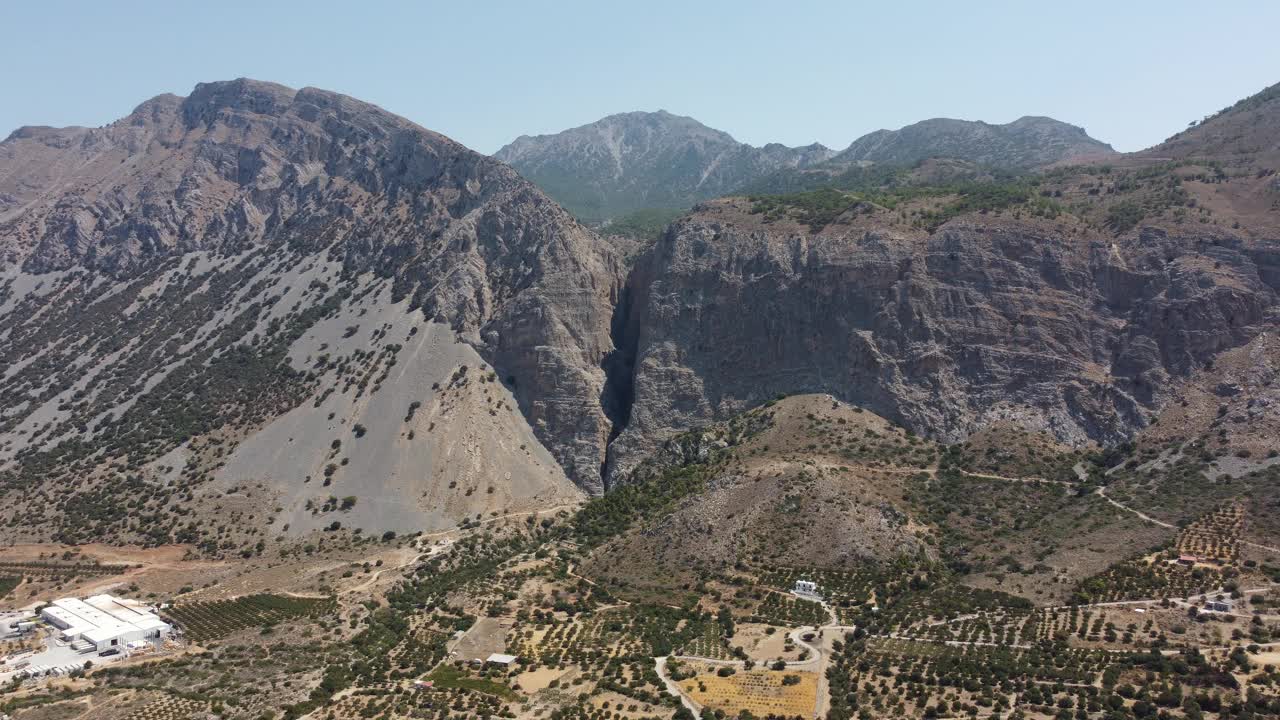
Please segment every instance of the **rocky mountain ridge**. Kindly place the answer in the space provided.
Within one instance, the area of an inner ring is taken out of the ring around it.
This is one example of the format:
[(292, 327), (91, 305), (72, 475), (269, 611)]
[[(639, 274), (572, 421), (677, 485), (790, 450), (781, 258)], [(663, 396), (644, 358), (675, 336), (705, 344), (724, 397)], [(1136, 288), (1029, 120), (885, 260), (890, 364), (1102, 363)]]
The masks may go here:
[[(665, 436), (726, 417), (782, 394), (821, 392), (873, 411), (923, 434), (955, 442), (992, 423), (1009, 421), (1073, 444), (1119, 444), (1148, 427), (1169, 403), (1202, 393), (1192, 387), (1200, 370), (1277, 330), (1280, 251), (1280, 190), (1274, 179), (1280, 157), (1280, 98), (1271, 87), (1143, 154), (1090, 156), (1030, 179), (986, 180), (931, 190), (925, 183), (844, 193), (829, 189), (772, 199), (725, 198), (703, 204), (680, 220), (635, 264), (627, 310), (628, 393), (634, 400), (625, 428), (610, 448), (609, 478), (621, 479)], [(1266, 417), (1264, 392), (1255, 390), (1229, 403)], [(1257, 454), (1250, 432), (1233, 432), (1219, 445)], [(1177, 423), (1184, 429), (1165, 436), (1205, 437), (1199, 423)], [(1033, 118), (1023, 126), (1054, 127)]]
[[(453, 523), (484, 507), (555, 504), (578, 493), (565, 477), (597, 490), (610, 421), (598, 401), (605, 378), (599, 360), (611, 351), (610, 312), (625, 272), (613, 251), (509, 167), (373, 106), (327, 91), (239, 80), (199, 85), (187, 99), (160, 95), (117, 123), (98, 129), (21, 129), (0, 145), (5, 203), (0, 225), (3, 414), (0, 429), (7, 493), (35, 482), (79, 487), (68, 495), (11, 507), (71, 533), (87, 531), (65, 517), (87, 498), (136, 481), (236, 489), (238, 481), (270, 481), (266, 490), (299, 519), (320, 517), (327, 493), (366, 497), (346, 514), (364, 515), (370, 529)], [(226, 443), (243, 448), (280, 418), (298, 415), (274, 437), (294, 451), (269, 443), (245, 457), (229, 458)], [(369, 458), (382, 456), (383, 468), (361, 467), (338, 447), (357, 425)], [(159, 500), (155, 513), (179, 517), (193, 498)], [(422, 507), (391, 521), (374, 505)], [(475, 422), (445, 421), (442, 413), (455, 406)], [(487, 486), (459, 485), (461, 466)], [(405, 421), (379, 430), (369, 413)], [(126, 456), (130, 472), (117, 478), (113, 463)], [(468, 394), (463, 406), (443, 399), (451, 391)], [(454, 500), (429, 500), (447, 485)], [(296, 450), (302, 432), (316, 447)], [(354, 461), (346, 489), (335, 486)], [(83, 450), (89, 443), (107, 450), (96, 456)]]
[(860, 137), (831, 160), (832, 164), (875, 163), (902, 166), (909, 166), (930, 158), (950, 158), (998, 168), (1024, 170), (1087, 157), (1109, 156), (1116, 154), (1110, 145), (1094, 139), (1083, 129), (1048, 117), (1025, 116), (1005, 125), (943, 118), (928, 119), (896, 130), (879, 130)]
[(645, 208), (687, 208), (694, 203), (731, 192), (750, 180), (783, 168), (804, 168), (827, 160), (835, 153), (817, 143), (795, 149), (774, 143), (758, 148), (739, 142), (726, 133), (708, 127), (690, 118), (661, 111), (622, 113), (552, 135), (522, 136), (498, 151), (494, 157), (511, 165), (581, 219), (603, 221)]
[[(1115, 443), (1135, 437), (1209, 363), (1275, 329), (1280, 260), (1270, 161), (1216, 145), (1208, 158), (1187, 146), (1182, 162), (1136, 156), (1048, 171), (1032, 179), (850, 193), (833, 190), (782, 198), (726, 198), (705, 202), (670, 227), (656, 244), (620, 253), (506, 165), (370, 105), (332, 93), (240, 80), (200, 85), (189, 97), (159, 96), (105, 129), (23, 128), (0, 144), (0, 399), (0, 492), (27, 499), (9, 510), (44, 528), (71, 527), (69, 538), (135, 537), (94, 510), (125, 487), (166, 487), (145, 505), (162, 542), (185, 532), (178, 520), (239, 497), (252, 527), (305, 531), (344, 521), (368, 530), (479, 521), (486, 514), (562, 505), (625, 480), (645, 455), (674, 434), (724, 419), (781, 395), (819, 393), (871, 410), (921, 435), (956, 441), (997, 422), (1040, 431), (1072, 444)], [(1258, 127), (1275, 109), (1270, 99), (1199, 127), (1181, 142), (1223, 137), (1223, 122)], [(62, 483), (74, 489), (65, 495), (24, 493)], [(728, 137), (695, 128), (707, 148)]]
[(970, 177), (992, 170), (1022, 172), (1062, 162), (1113, 157), (1117, 153), (1107, 144), (1093, 139), (1081, 128), (1046, 117), (1027, 116), (1003, 125), (935, 117), (897, 130), (879, 130), (855, 139), (845, 150), (836, 152), (817, 144), (795, 149), (774, 143), (757, 149), (691, 119), (660, 111), (655, 113), (633, 112), (609, 116), (594, 123), (552, 135), (522, 136), (497, 152), (494, 157), (508, 163), (581, 218), (598, 222), (641, 210), (686, 208), (699, 201), (748, 190), (752, 192), (821, 184), (830, 178), (876, 166), (905, 169), (930, 160), (962, 165), (943, 174)]

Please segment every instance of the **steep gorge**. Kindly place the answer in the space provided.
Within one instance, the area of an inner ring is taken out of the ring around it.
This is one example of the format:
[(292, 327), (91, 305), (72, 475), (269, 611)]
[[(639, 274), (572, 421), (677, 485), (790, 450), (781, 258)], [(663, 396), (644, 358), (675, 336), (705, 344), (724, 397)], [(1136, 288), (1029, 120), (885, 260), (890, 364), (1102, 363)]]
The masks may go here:
[[(917, 217), (935, 217), (947, 196), (923, 194), (900, 206), (858, 201), (828, 223), (766, 213), (744, 198), (704, 202), (635, 258), (596, 235), (509, 167), (370, 105), (326, 91), (240, 80), (198, 86), (189, 97), (159, 96), (105, 128), (23, 128), (0, 144), (0, 338), (1, 456), (7, 489), (29, 488), (43, 474), (90, 477), (87, 488), (40, 504), (62, 513), (117, 483), (158, 482), (172, 489), (194, 477), (233, 494), (266, 477), (296, 525), (315, 525), (308, 503), (326, 503), (330, 478), (362, 477), (381, 503), (450, 508), (434, 524), (501, 510), (502, 488), (521, 488), (509, 502), (553, 505), (574, 492), (601, 493), (667, 437), (784, 395), (824, 392), (935, 438), (956, 441), (995, 421), (1009, 421), (1074, 444), (1124, 441), (1146, 426), (1188, 376), (1275, 326), (1280, 260), (1267, 174), (1242, 168), (1230, 189), (1254, 215), (1187, 222), (1173, 210), (1118, 231), (1073, 213), (967, 210), (926, 226)], [(359, 424), (369, 463), (356, 462), (326, 445)], [(1083, 184), (1043, 187), (1088, 202), (1102, 183), (1086, 172)], [(366, 512), (369, 530), (395, 514), (397, 527), (412, 526), (426, 515)], [(1204, 202), (1236, 198), (1196, 179)], [(1182, 180), (1162, 172), (1151, 182), (1162, 192)], [(198, 389), (217, 380), (229, 389), (201, 396)]]

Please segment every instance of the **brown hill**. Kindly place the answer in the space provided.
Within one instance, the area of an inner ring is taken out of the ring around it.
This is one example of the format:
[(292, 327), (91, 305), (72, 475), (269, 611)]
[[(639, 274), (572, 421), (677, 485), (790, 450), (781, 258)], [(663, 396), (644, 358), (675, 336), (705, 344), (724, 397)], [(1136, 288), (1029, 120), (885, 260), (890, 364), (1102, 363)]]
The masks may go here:
[[(1079, 581), (1102, 572), (1132, 551), (1173, 539), (1174, 529), (1140, 521), (1096, 491), (1108, 455), (1062, 447), (1045, 436), (998, 423), (960, 444), (946, 446), (918, 436), (874, 414), (822, 395), (801, 395), (780, 399), (668, 440), (627, 478), (626, 486), (587, 507), (577, 523), (585, 542), (581, 573), (624, 597), (675, 602), (694, 596), (724, 598), (752, 615), (759, 588), (744, 579), (788, 571), (799, 577), (826, 577), (828, 582), (875, 584), (906, 573), (1019, 595), (1039, 605), (1065, 602)], [(1174, 497), (1203, 509), (1192, 488), (1180, 487)], [(1259, 494), (1268, 503), (1274, 492)]]
[[(663, 447), (640, 471), (639, 477), (653, 477), (664, 469), (692, 462), (710, 462), (703, 487), (594, 553), (586, 569), (594, 575), (638, 586), (669, 587), (702, 574), (730, 572), (736, 565), (848, 568), (864, 563), (932, 555), (928, 529), (911, 519), (905, 499), (909, 478), (935, 464), (935, 444), (915, 438), (876, 415), (834, 401), (830, 396), (808, 395), (771, 402), (724, 423), (698, 429)], [(719, 453), (727, 453), (719, 462), (711, 462)]]
[(1155, 146), (1136, 155), (1140, 157), (1163, 157), (1179, 159), (1196, 158), (1208, 158), (1221, 160), (1233, 165), (1242, 163), (1249, 164), (1274, 165), (1280, 158), (1280, 83), (1265, 89), (1226, 108)]

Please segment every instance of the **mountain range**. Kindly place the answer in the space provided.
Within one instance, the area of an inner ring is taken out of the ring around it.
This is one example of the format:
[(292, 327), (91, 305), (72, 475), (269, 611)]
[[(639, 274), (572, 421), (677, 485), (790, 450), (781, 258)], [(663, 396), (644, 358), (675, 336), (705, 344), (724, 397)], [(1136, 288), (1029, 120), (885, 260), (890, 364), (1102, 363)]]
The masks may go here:
[(583, 126), (552, 135), (522, 136), (500, 149), (493, 157), (511, 165), (584, 221), (600, 222), (646, 208), (684, 208), (700, 200), (715, 197), (737, 189), (746, 181), (785, 168), (805, 168), (829, 159), (835, 153), (818, 143), (794, 149), (775, 143), (758, 148), (739, 142), (726, 133), (705, 126), (693, 119), (659, 111), (616, 114)]
[(0, 148), (0, 719), (439, 720), (1013, 719), (1230, 720), (1280, 716), (1280, 84), (1240, 101), (1141, 153), (1116, 153), (1070, 125), (1035, 117), (1000, 126), (936, 119), (858, 139), (849, 149), (754, 147), (667, 113), (621, 115), (557, 136), (523, 139), (492, 158), (377, 107), (336, 93), (239, 78), (153, 98), (104, 128), (20, 127)]
[[(838, 156), (823, 148), (748, 147), (691, 120), (662, 113), (621, 115), (556, 137), (519, 140), (491, 159), (373, 106), (338, 94), (242, 79), (198, 85), (187, 97), (160, 95), (102, 129), (22, 127), (0, 144), (0, 490), (10, 540), (193, 542), (218, 552), (247, 546), (263, 535), (297, 535), (337, 525), (372, 532), (444, 528), (494, 515), (565, 505), (627, 484), (646, 460), (680, 435), (791, 394), (820, 393), (878, 414), (915, 434), (951, 444), (1005, 423), (1077, 447), (1122, 445), (1159, 429), (1166, 441), (1205, 442), (1231, 473), (1270, 462), (1265, 450), (1280, 404), (1272, 384), (1223, 373), (1246, 357), (1273, 359), (1280, 281), (1277, 99), (1273, 88), (1146, 152), (1119, 156), (1071, 126), (1037, 118), (999, 126), (936, 120), (859, 141)], [(1042, 168), (1038, 173), (944, 185), (885, 185), (854, 192), (829, 187), (792, 195), (720, 198), (749, 176), (834, 162), (917, 163), (943, 153), (954, 162)], [(700, 203), (652, 242), (624, 247), (591, 231), (560, 205), (548, 176), (597, 189), (577, 210), (621, 211), (652, 202)], [(1219, 397), (1224, 413), (1169, 415), (1182, 402), (1207, 403)]]
[(1004, 125), (941, 118), (923, 121), (895, 131), (881, 130), (860, 137), (839, 153), (818, 144), (793, 149), (776, 143), (755, 148), (691, 119), (662, 111), (613, 114), (596, 122), (551, 135), (522, 136), (498, 151), (494, 157), (511, 165), (582, 220), (598, 224), (643, 209), (686, 209), (701, 201), (760, 185), (778, 184), (773, 175), (809, 174), (821, 177), (873, 164), (895, 168), (910, 167), (932, 158), (946, 158), (981, 167), (1023, 172), (1058, 162), (1115, 155), (1113, 148), (1088, 136), (1083, 129), (1046, 117), (1024, 117)]

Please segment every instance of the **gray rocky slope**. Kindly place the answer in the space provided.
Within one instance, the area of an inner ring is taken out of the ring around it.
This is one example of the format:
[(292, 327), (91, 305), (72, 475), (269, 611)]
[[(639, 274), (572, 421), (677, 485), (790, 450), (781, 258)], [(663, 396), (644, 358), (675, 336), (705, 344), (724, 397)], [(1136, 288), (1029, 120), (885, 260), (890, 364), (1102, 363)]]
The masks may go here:
[[(297, 484), (313, 483), (316, 504), (344, 490), (320, 482), (321, 472), (347, 455), (330, 451), (330, 442), (354, 440), (334, 424), (361, 425), (366, 442), (378, 435), (379, 451), (414, 457), (427, 429), (463, 432), (440, 419), (407, 438), (408, 427), (381, 435), (361, 419), (370, 392), (401, 391), (389, 418), (423, 419), (450, 387), (485, 385), (469, 403), (489, 403), (479, 421), (515, 415), (499, 424), (514, 435), (501, 443), (520, 456), (554, 447), (538, 472), (476, 445), (467, 451), (495, 464), (494, 477), (538, 473), (548, 495), (564, 496), (565, 475), (589, 489), (598, 489), (603, 448), (611, 426), (599, 401), (605, 379), (600, 360), (612, 350), (609, 322), (624, 270), (608, 247), (511, 168), (373, 106), (333, 93), (239, 80), (198, 85), (188, 98), (165, 95), (146, 102), (129, 116), (104, 128), (22, 128), (0, 144), (0, 399), (0, 449), (7, 492), (65, 476), (79, 488), (68, 496), (40, 498), (30, 517), (65, 515), (115, 482), (148, 481), (129, 472), (160, 456), (223, 436), (234, 447), (293, 408), (325, 408), (320, 419), (299, 419), (295, 434), (319, 432), (313, 457), (278, 453), (232, 466)], [(207, 467), (190, 451), (186, 482), (225, 471), (226, 452), (208, 451), (220, 459)], [(415, 505), (439, 478), (417, 477), (400, 489)], [(385, 457), (375, 475), (401, 463)], [(434, 359), (420, 367), (401, 354)]]

